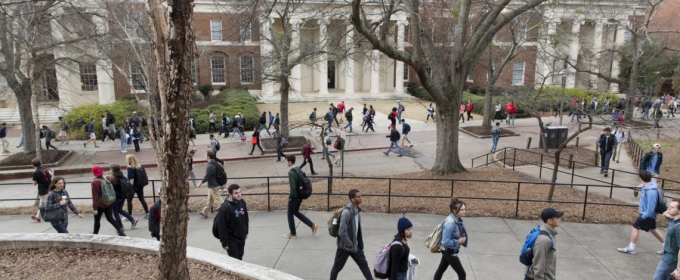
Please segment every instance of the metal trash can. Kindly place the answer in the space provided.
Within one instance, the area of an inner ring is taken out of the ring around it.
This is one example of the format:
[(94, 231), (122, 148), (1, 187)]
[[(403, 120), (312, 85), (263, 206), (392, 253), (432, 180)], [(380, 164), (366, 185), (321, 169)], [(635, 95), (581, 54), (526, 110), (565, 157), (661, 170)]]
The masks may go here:
[[(555, 149), (559, 147), (563, 142), (567, 140), (568, 136), (568, 127), (564, 126), (549, 126), (544, 129), (544, 131), (548, 149)], [(544, 147), (543, 139), (541, 138), (539, 143), (539, 147), (542, 148)]]

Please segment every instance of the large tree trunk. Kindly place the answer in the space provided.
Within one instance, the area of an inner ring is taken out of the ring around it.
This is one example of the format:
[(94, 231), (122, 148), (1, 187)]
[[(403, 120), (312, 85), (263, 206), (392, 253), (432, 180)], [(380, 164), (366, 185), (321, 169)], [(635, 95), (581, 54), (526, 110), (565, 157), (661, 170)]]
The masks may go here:
[[(491, 122), (494, 113), (493, 102), (493, 96), (492, 89), (493, 85), (489, 79), (486, 84), (486, 89), (484, 106), (483, 111), (484, 113), (482, 126), (485, 128), (490, 130), (493, 126)], [(490, 74), (493, 75), (493, 73)]]
[(448, 174), (466, 171), (461, 163), (459, 157), (458, 149), (459, 143), (459, 125), (458, 108), (456, 104), (460, 103), (461, 95), (454, 95), (457, 97), (448, 104), (437, 104), (437, 116), (436, 129), (437, 141), (435, 162), (432, 171), (436, 174)]
[[(36, 72), (34, 68), (38, 67), (34, 64), (30, 69), (29, 73), (29, 77), (31, 77), (31, 90), (30, 97), (32, 117), (34, 122), (33, 129), (34, 136), (32, 137), (35, 142), (33, 144), (35, 149), (36, 157), (42, 161), (42, 153), (40, 137), (40, 125), (38, 107), (38, 97), (42, 88), (38, 81), (40, 81), (43, 71)], [(30, 61), (36, 61), (34, 56)], [(28, 143), (25, 143), (25, 146), (28, 146)], [(28, 137), (24, 137), (24, 139), (28, 139)]]
[(281, 135), (287, 139), (289, 135), (289, 109), (288, 111), (290, 85), (289, 85), (287, 77), (286, 79), (282, 79), (280, 87), (280, 109), (281, 131)]
[(634, 105), (634, 101), (637, 94), (637, 84), (639, 60), (639, 56), (638, 51), (639, 51), (638, 40), (638, 36), (631, 36), (631, 43), (632, 51), (631, 49), (632, 57), (632, 66), (630, 75), (629, 80), (629, 85), (627, 95), (626, 93), (627, 105), (624, 111), (624, 120), (627, 122), (632, 120), (635, 109)]
[[(192, 104), (191, 64), (194, 59), (195, 38), (192, 30), (193, 0), (185, 0), (165, 1), (161, 0), (149, 0), (149, 12), (155, 37), (154, 44), (158, 73), (158, 84), (161, 106), (162, 125), (157, 128), (157, 144), (156, 156), (164, 165), (160, 174), (165, 190), (162, 194), (160, 261), (157, 276), (161, 279), (189, 279), (189, 272), (186, 258), (188, 214), (188, 198), (189, 188), (187, 168), (189, 121), (189, 110)], [(155, 122), (155, 116), (150, 116), (151, 121)]]
[(23, 85), (22, 90), (13, 90), (16, 98), (19, 111), (20, 118), (22, 126), (22, 132), (24, 139), (23, 150), (25, 154), (31, 154), (36, 152), (35, 125), (34, 119), (32, 115), (32, 104), (31, 91), (30, 87), (24, 86)]

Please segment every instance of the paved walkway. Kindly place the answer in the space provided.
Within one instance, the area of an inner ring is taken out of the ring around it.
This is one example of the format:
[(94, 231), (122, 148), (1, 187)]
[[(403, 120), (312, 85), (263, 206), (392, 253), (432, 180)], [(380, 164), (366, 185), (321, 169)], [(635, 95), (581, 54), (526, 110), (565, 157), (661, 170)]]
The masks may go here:
[[(563, 223), (556, 238), (558, 256), (557, 279), (589, 280), (626, 279), (651, 279), (661, 257), (654, 252), (662, 247), (651, 234), (643, 233), (638, 244), (638, 255), (628, 255), (617, 252), (615, 248), (627, 245), (630, 233), (630, 225), (606, 225)], [(270, 212), (250, 212), (250, 231), (245, 250), (244, 261), (269, 267), (307, 279), (328, 279), (336, 250), (335, 240), (327, 234), (326, 222), (332, 213), (307, 211), (306, 215), (320, 225), (317, 235), (312, 238), (310, 229), (297, 221), (298, 239), (289, 240), (282, 237), (287, 231), (286, 213), (282, 211)], [(468, 279), (521, 279), (525, 268), (518, 262), (518, 254), (527, 233), (541, 222), (494, 218), (464, 218), (469, 232), (469, 247), (461, 251), (460, 257)], [(444, 217), (435, 215), (407, 214), (414, 225), (413, 237), (409, 242), (412, 253), (421, 260), (416, 279), (432, 279), (442, 255), (430, 253), (423, 245), (425, 238)], [(376, 255), (382, 246), (390, 242), (396, 233), (396, 223), (401, 214), (363, 213), (361, 218), (365, 253), (371, 269)], [(205, 219), (191, 213), (188, 234), (188, 245), (216, 252), (225, 253), (220, 247), (220, 242), (211, 235), (212, 217)], [(39, 233), (50, 233), (55, 232), (48, 223), (34, 223), (25, 216), (1, 216), (0, 221), (0, 233), (32, 232)], [(92, 231), (92, 216), (88, 215), (83, 219), (70, 215), (69, 231), (76, 233), (87, 233)], [(340, 275), (340, 279), (363, 279), (358, 268), (350, 258)], [(136, 229), (127, 229), (126, 233), (131, 237), (150, 239), (146, 220), (141, 220)], [(113, 227), (103, 218), (100, 234), (115, 235)], [(456, 279), (453, 269), (448, 269), (443, 279)]]

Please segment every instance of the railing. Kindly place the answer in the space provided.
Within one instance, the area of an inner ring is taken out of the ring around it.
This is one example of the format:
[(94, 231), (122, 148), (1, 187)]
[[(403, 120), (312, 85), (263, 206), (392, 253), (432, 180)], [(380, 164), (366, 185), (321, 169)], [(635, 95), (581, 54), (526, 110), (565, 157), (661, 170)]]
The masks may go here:
[[(585, 187), (584, 201), (571, 201), (530, 199), (522, 198), (520, 194), (522, 189), (534, 186), (551, 185), (551, 183), (543, 182), (502, 181), (449, 179), (429, 178), (388, 178), (366, 177), (344, 177), (344, 180), (358, 179), (363, 180), (388, 180), (388, 186), (387, 193), (371, 193), (369, 189), (362, 190), (363, 197), (387, 197), (387, 212), (391, 214), (392, 198), (448, 199), (454, 196), (456, 184), (481, 182), (484, 187), (494, 188), (501, 184), (517, 185), (517, 191), (514, 197), (458, 196), (462, 199), (489, 201), (509, 201), (515, 203), (515, 217), (519, 216), (519, 206), (521, 202), (540, 203), (575, 204), (583, 205), (582, 220), (586, 217), (588, 205), (623, 207), (637, 207), (636, 205), (616, 203), (607, 203), (588, 201), (589, 192), (590, 188), (608, 188), (635, 189), (631, 187), (600, 185), (562, 184), (558, 183), (557, 186), (576, 186)], [(392, 186), (394, 181), (431, 181), (444, 182), (447, 186), (450, 182), (450, 192), (440, 195), (421, 195), (409, 193), (394, 193)], [(261, 177), (230, 177), (229, 181), (240, 180), (266, 180), (266, 192), (247, 193), (248, 196), (267, 196), (267, 211), (271, 211), (271, 201), (273, 196), (287, 196), (289, 192), (271, 192), (272, 178), (281, 180), (277, 185), (287, 185), (287, 176), (263, 176)], [(326, 200), (326, 212), (331, 210), (330, 196), (337, 196), (346, 197), (348, 193), (333, 193), (333, 182), (340, 184), (342, 177), (313, 176), (309, 178), (316, 182), (327, 180), (329, 186), (325, 192), (320, 192), (317, 187), (312, 197), (325, 196)], [(0, 201), (33, 201), (37, 198), (1, 198)], [(32, 185), (32, 183), (1, 183), (0, 187), (11, 186)], [(162, 183), (158, 180), (149, 180), (151, 187), (155, 190), (157, 184)], [(92, 197), (73, 197), (72, 200), (90, 200)], [(81, 183), (90, 185), (90, 182), (69, 182), (69, 185)], [(207, 197), (207, 195), (189, 195), (189, 197)], [(156, 201), (155, 191), (152, 197)]]
[(633, 139), (632, 134), (631, 136), (629, 132), (628, 139), (628, 153), (631, 158), (632, 158), (634, 165), (639, 167), (640, 163), (641, 160), (645, 153), (645, 150), (641, 147), (639, 143)]

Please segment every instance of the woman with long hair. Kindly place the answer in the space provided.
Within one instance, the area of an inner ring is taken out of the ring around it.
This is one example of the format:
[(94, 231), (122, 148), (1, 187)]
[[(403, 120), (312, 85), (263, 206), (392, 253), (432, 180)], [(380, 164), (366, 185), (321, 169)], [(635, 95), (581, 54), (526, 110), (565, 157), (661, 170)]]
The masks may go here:
[(116, 200), (113, 204), (113, 215), (115, 219), (119, 225), (123, 229), (124, 227), (121, 220), (120, 215), (122, 215), (126, 218), (132, 223), (131, 228), (133, 228), (138, 224), (138, 220), (133, 217), (127, 212), (122, 209), (124, 203), (127, 197), (123, 191), (121, 184), (125, 183), (126, 180), (129, 185), (129, 182), (127, 178), (125, 178), (118, 164), (111, 164), (111, 170), (110, 181), (114, 188), (116, 192)]
[(144, 186), (139, 186), (138, 177), (143, 171), (145, 176), (146, 175), (145, 171), (134, 155), (126, 155), (127, 173), (127, 177), (133, 187), (134, 193), (126, 198), (127, 200), (127, 209), (129, 214), (133, 214), (132, 207), (133, 209), (132, 201), (135, 195), (136, 194), (145, 212), (144, 219), (148, 219), (149, 210), (144, 194)]
[(458, 254), (461, 246), (467, 247), (467, 231), (462, 219), (466, 212), (466, 204), (462, 201), (452, 196), (449, 207), (450, 209), (450, 214), (446, 219), (443, 226), (441, 243), (442, 249), (441, 248), (442, 257), (439, 265), (434, 277), (435, 280), (441, 279), (448, 266), (451, 266), (456, 273), (459, 280), (466, 280), (466, 273), (459, 259)]
[(57, 209), (62, 212), (62, 219), (60, 220), (50, 222), (54, 229), (59, 233), (68, 233), (67, 229), (68, 223), (68, 212), (66, 208), (70, 208), (72, 212), (82, 219), (83, 215), (79, 212), (73, 204), (65, 188), (66, 184), (64, 178), (58, 176), (54, 177), (49, 188), (50, 192), (48, 193), (45, 205), (45, 211), (54, 211)]

